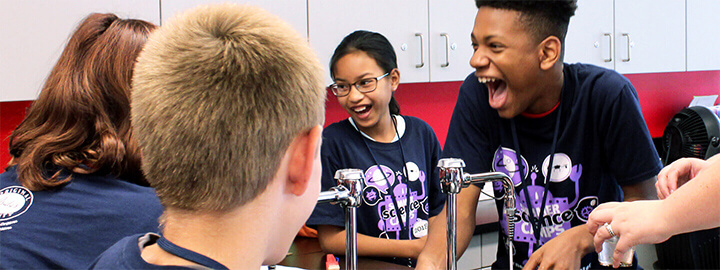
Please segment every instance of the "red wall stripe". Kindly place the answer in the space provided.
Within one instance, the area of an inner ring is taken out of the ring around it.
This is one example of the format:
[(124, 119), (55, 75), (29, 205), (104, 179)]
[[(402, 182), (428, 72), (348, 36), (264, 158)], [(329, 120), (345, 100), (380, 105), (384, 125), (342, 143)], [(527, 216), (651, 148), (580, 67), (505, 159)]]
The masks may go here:
[[(693, 96), (700, 95), (720, 95), (720, 71), (699, 71), (691, 72), (630, 74), (625, 75), (633, 84), (637, 90), (644, 117), (653, 138), (661, 137), (665, 127), (673, 115), (689, 104)], [(394, 94), (400, 105), (402, 114), (415, 116), (424, 120), (432, 126), (442, 144), (444, 144), (450, 119), (457, 97), (461, 82), (440, 82), (436, 83), (410, 83), (402, 84)], [(13, 102), (0, 102), (0, 165), (4, 166), (9, 160), (7, 137), (22, 120), (31, 101), (17, 101)], [(326, 108), (326, 125), (345, 119), (349, 115), (338, 105), (336, 98), (328, 92), (328, 100)]]

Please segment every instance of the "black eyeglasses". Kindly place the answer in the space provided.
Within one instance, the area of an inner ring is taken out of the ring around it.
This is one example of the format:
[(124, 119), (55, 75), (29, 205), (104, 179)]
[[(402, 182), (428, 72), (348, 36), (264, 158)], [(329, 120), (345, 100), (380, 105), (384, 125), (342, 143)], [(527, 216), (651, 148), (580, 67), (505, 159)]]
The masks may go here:
[(338, 97), (342, 97), (348, 95), (350, 91), (352, 86), (355, 86), (358, 91), (362, 93), (368, 93), (374, 91), (377, 87), (377, 81), (389, 75), (389, 73), (387, 73), (377, 78), (365, 78), (351, 84), (343, 83), (337, 83), (331, 84), (328, 88), (332, 91), (334, 95)]

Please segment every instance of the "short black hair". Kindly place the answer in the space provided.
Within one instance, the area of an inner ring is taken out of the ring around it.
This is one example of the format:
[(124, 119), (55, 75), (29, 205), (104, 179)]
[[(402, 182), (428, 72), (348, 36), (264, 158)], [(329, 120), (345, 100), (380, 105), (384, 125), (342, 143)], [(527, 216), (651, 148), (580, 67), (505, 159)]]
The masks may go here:
[(536, 37), (539, 42), (550, 36), (556, 36), (564, 43), (570, 19), (574, 14), (577, 7), (577, 0), (529, 0), (525, 1), (519, 0), (475, 0), (477, 8), (486, 7), (516, 11), (521, 13), (520, 19), (530, 33)]

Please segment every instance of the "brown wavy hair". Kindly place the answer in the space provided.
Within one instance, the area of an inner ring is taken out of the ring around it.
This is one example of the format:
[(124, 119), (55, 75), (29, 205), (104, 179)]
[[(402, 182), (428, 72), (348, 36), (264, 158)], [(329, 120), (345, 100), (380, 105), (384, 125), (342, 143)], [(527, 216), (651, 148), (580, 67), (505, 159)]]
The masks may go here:
[(70, 38), (59, 59), (51, 71), (37, 99), (28, 110), (25, 118), (9, 137), (9, 148), (12, 158), (7, 167), (17, 165), (18, 179), (22, 185), (32, 190), (42, 190), (62, 185), (70, 181), (72, 173), (86, 174), (97, 173), (111, 174), (138, 183), (145, 183), (140, 168), (140, 154), (132, 135), (130, 120), (130, 99), (131, 79), (136, 58), (142, 49), (155, 25), (146, 21), (120, 18), (113, 14), (92, 13), (83, 20)]

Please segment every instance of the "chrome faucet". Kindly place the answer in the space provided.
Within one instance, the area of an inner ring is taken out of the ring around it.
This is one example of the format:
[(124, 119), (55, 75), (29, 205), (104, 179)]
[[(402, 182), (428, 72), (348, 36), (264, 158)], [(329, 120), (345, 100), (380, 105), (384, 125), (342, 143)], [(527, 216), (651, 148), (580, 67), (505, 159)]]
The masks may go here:
[(357, 239), (356, 216), (356, 208), (360, 206), (361, 202), (361, 194), (364, 182), (364, 178), (362, 170), (356, 169), (340, 169), (335, 172), (334, 178), (337, 180), (338, 186), (333, 187), (328, 191), (320, 192), (318, 199), (318, 204), (323, 203), (340, 204), (345, 210), (346, 247), (346, 252), (345, 257), (346, 265), (345, 269), (353, 270), (357, 269)]
[(511, 179), (504, 173), (498, 172), (493, 172), (474, 174), (465, 174), (463, 171), (465, 164), (462, 159), (452, 158), (447, 158), (438, 160), (439, 174), (442, 190), (447, 196), (446, 206), (447, 212), (447, 269), (452, 270), (457, 269), (457, 195), (462, 189), (472, 184), (476, 184), (488, 182), (501, 181), (505, 193), (504, 198), (504, 209), (508, 226), (508, 237), (507, 242), (509, 253), (510, 262), (509, 267), (513, 270), (513, 248), (512, 241), (514, 233), (515, 195), (514, 186)]

